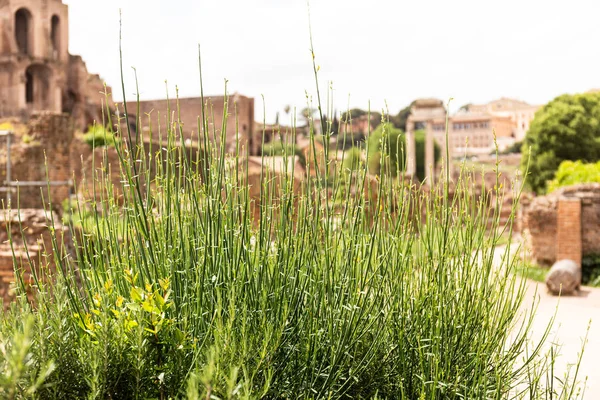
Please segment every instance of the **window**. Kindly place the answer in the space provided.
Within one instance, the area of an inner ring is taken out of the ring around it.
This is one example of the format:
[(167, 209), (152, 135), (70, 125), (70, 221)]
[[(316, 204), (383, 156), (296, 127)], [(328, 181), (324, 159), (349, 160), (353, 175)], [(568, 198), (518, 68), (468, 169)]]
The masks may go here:
[(54, 15), (51, 20), (51, 35), (50, 40), (51, 38), (52, 53), (53, 59), (58, 59), (60, 54), (60, 20), (58, 16)]
[(28, 67), (25, 72), (25, 97), (26, 103), (32, 105), (35, 110), (47, 110), (51, 106), (50, 85), (51, 70), (46, 65), (40, 64), (35, 64)]
[(33, 75), (31, 71), (27, 70), (25, 75), (26, 75), (25, 96), (27, 105), (28, 104), (32, 104), (34, 95), (33, 97), (34, 88), (33, 79)]
[(31, 23), (32, 17), (30, 12), (25, 8), (20, 8), (15, 14), (15, 37), (17, 46), (20, 53), (27, 54), (31, 54), (32, 50), (31, 33)]

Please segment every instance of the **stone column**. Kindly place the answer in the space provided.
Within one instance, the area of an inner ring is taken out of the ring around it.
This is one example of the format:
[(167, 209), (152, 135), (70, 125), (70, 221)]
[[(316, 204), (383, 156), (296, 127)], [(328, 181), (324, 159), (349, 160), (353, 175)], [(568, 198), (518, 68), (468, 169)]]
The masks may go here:
[(557, 260), (562, 260), (567, 259), (575, 261), (581, 268), (582, 254), (582, 239), (581, 216), (581, 199), (572, 197), (561, 197), (558, 202), (557, 223)]
[(427, 122), (425, 130), (425, 177), (427, 184), (431, 187), (434, 185), (435, 181), (434, 173), (435, 169), (434, 144), (433, 131), (433, 127), (431, 122)]
[(407, 121), (406, 128), (406, 175), (411, 178), (416, 175), (416, 148), (414, 132), (414, 124), (410, 116)]

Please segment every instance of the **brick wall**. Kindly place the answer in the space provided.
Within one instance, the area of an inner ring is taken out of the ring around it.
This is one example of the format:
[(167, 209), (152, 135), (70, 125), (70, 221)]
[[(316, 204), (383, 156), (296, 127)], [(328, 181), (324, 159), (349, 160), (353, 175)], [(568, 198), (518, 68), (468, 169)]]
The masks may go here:
[[(70, 158), (70, 147), (73, 137), (73, 125), (69, 115), (46, 112), (42, 112), (32, 116), (24, 132), (20, 135), (14, 135), (12, 139), (11, 152), (11, 181), (18, 181), (66, 181), (71, 179), (72, 173)], [(18, 194), (13, 192), (12, 197), (13, 208), (43, 208), (48, 206), (48, 195), (47, 184), (31, 187), (19, 187)], [(68, 198), (70, 189), (67, 185), (50, 187), (50, 196), (54, 209), (59, 209), (63, 201)], [(3, 139), (0, 143), (0, 181), (5, 182), (7, 175), (6, 165), (7, 153), (6, 143)], [(6, 192), (0, 192), (0, 200), (6, 204), (7, 196)], [(42, 202), (42, 193), (45, 198)]]
[[(559, 259), (558, 248), (559, 239), (558, 235), (559, 225), (559, 206), (561, 198), (571, 198), (580, 200), (580, 209), (581, 255), (600, 254), (600, 184), (583, 184), (563, 188), (551, 194), (534, 198), (531, 202), (521, 202), (520, 222), (527, 237), (532, 259), (536, 263), (544, 265), (551, 265)], [(571, 216), (576, 219), (575, 215)]]
[[(10, 301), (14, 298), (15, 277), (13, 263), (13, 253), (23, 273), (23, 281), (28, 288), (34, 283), (32, 271), (36, 271), (40, 278), (43, 271), (55, 271), (51, 233), (48, 227), (50, 217), (54, 219), (54, 226), (58, 237), (65, 236), (65, 243), (69, 244), (70, 232), (60, 224), (60, 219), (57, 215), (52, 216), (43, 210), (37, 209), (22, 209), (18, 211), (4, 212), (0, 213), (0, 297), (4, 302), (4, 307), (8, 306)], [(59, 252), (63, 250), (60, 238), (57, 243)], [(13, 241), (13, 249), (8, 242), (9, 234)], [(65, 250), (69, 249), (68, 245)]]
[(557, 219), (557, 231), (556, 242), (557, 246), (556, 256), (557, 260), (569, 259), (575, 261), (581, 266), (582, 250), (581, 211), (581, 199), (576, 197), (563, 197), (558, 200)]
[[(164, 100), (142, 101), (139, 104), (141, 123), (143, 127), (147, 128), (152, 124), (152, 135), (154, 140), (158, 140), (159, 126), (164, 140), (166, 136), (167, 114), (170, 120), (181, 120), (184, 138), (198, 139), (198, 122), (202, 114), (202, 98), (183, 98), (176, 100)], [(233, 154), (236, 149), (236, 134), (239, 139), (240, 146), (250, 150), (250, 155), (258, 155), (260, 151), (261, 140), (255, 136), (254, 127), (254, 99), (235, 94), (228, 97), (227, 105), (226, 134), (226, 151)], [(215, 96), (204, 98), (206, 106), (206, 117), (209, 124), (208, 129), (209, 139), (220, 138), (223, 121), (224, 109), (226, 105), (224, 97)], [(137, 105), (133, 102), (128, 105), (130, 113), (137, 109)]]

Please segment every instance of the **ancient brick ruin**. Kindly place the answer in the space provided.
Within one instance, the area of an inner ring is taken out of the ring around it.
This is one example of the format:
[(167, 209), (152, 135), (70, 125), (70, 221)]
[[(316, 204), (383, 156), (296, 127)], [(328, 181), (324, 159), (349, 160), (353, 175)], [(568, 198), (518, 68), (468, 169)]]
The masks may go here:
[[(8, 306), (9, 302), (14, 299), (16, 282), (13, 264), (13, 257), (20, 269), (22, 282), (28, 287), (34, 284), (33, 270), (40, 276), (48, 272), (53, 273), (55, 268), (51, 236), (48, 227), (48, 221), (53, 219), (56, 231), (60, 238), (61, 232), (68, 235), (68, 231), (63, 227), (58, 217), (39, 209), (22, 209), (0, 212), (0, 300), (4, 300), (4, 307)], [(9, 244), (9, 232), (13, 245)]]
[[(204, 98), (204, 107), (201, 97), (183, 98), (172, 100), (157, 100), (141, 101), (134, 107), (139, 109), (138, 124), (144, 127), (143, 132), (152, 132), (152, 137), (155, 142), (159, 139), (159, 130), (164, 140), (166, 136), (167, 121), (172, 124), (181, 120), (181, 132), (184, 138), (193, 141), (197, 141), (200, 133), (205, 135), (202, 119), (204, 110), (204, 116), (208, 124), (207, 137), (218, 144), (220, 139), (225, 115), (226, 115), (225, 148), (228, 153), (234, 154), (239, 147), (241, 154), (260, 155), (262, 143), (262, 132), (254, 129), (254, 99), (237, 94), (228, 96), (212, 96)], [(179, 125), (174, 131), (179, 134)], [(148, 140), (148, 134), (143, 139)]]
[(548, 195), (535, 198), (533, 200), (523, 199), (520, 213), (524, 234), (527, 239), (532, 261), (541, 265), (551, 265), (559, 259), (571, 259), (580, 263), (583, 256), (594, 254), (600, 254), (600, 184), (582, 184), (563, 188)]
[[(64, 112), (71, 114), (78, 129), (83, 130), (95, 121), (102, 121), (102, 94), (105, 90), (103, 82), (98, 75), (89, 74), (81, 57), (68, 53), (68, 7), (59, 0), (0, 0), (0, 118), (16, 117), (25, 122), (33, 113), (41, 111)], [(109, 106), (113, 105), (109, 96)]]
[[(10, 145), (10, 180), (15, 184), (22, 184), (33, 181), (41, 183), (36, 185), (18, 186), (3, 186), (5, 191), (0, 192), (0, 202), (6, 206), (8, 202), (8, 194), (10, 193), (12, 208), (49, 208), (51, 199), (53, 209), (60, 209), (62, 202), (68, 198), (71, 190), (70, 185), (66, 183), (73, 179), (73, 170), (71, 166), (70, 149), (73, 138), (73, 126), (71, 118), (65, 114), (57, 114), (46, 112), (40, 112), (32, 115), (28, 125), (13, 125), (21, 127), (12, 134)], [(9, 155), (7, 149), (7, 138), (3, 137), (0, 141), (0, 182), (7, 182), (7, 159)], [(64, 182), (65, 184), (53, 185), (48, 188), (47, 181)]]

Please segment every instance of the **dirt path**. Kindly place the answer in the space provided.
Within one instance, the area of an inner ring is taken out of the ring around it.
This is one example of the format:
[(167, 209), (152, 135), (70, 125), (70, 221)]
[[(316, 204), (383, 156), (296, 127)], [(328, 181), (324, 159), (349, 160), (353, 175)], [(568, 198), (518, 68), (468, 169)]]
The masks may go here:
[(533, 338), (539, 338), (546, 329), (549, 320), (556, 314), (556, 319), (550, 335), (549, 340), (560, 345), (560, 356), (557, 360), (557, 371), (564, 371), (570, 363), (576, 362), (589, 325), (588, 340), (584, 350), (583, 360), (580, 367), (579, 380), (583, 381), (587, 377), (585, 399), (600, 399), (600, 288), (583, 287), (577, 296), (567, 296), (559, 298), (551, 295), (547, 292), (544, 284), (528, 280), (527, 296), (523, 306), (530, 308), (532, 299), (537, 296), (539, 300), (533, 331)]
[[(587, 379), (584, 400), (600, 400), (600, 288), (582, 287), (577, 295), (559, 297), (549, 294), (544, 283), (528, 280), (526, 294), (522, 307), (525, 311), (531, 308), (533, 300), (537, 300), (537, 310), (531, 335), (534, 343), (543, 335), (550, 320), (556, 315), (555, 321), (548, 338), (548, 344), (553, 343), (559, 345), (559, 354), (555, 366), (555, 376), (561, 378), (569, 366), (577, 362), (587, 332), (587, 340), (578, 376), (578, 380), (583, 388), (583, 382)], [(500, 246), (495, 249), (494, 261), (497, 266), (503, 265), (501, 260), (505, 252), (505, 246)], [(518, 242), (514, 242), (510, 252), (514, 255), (519, 249)]]

